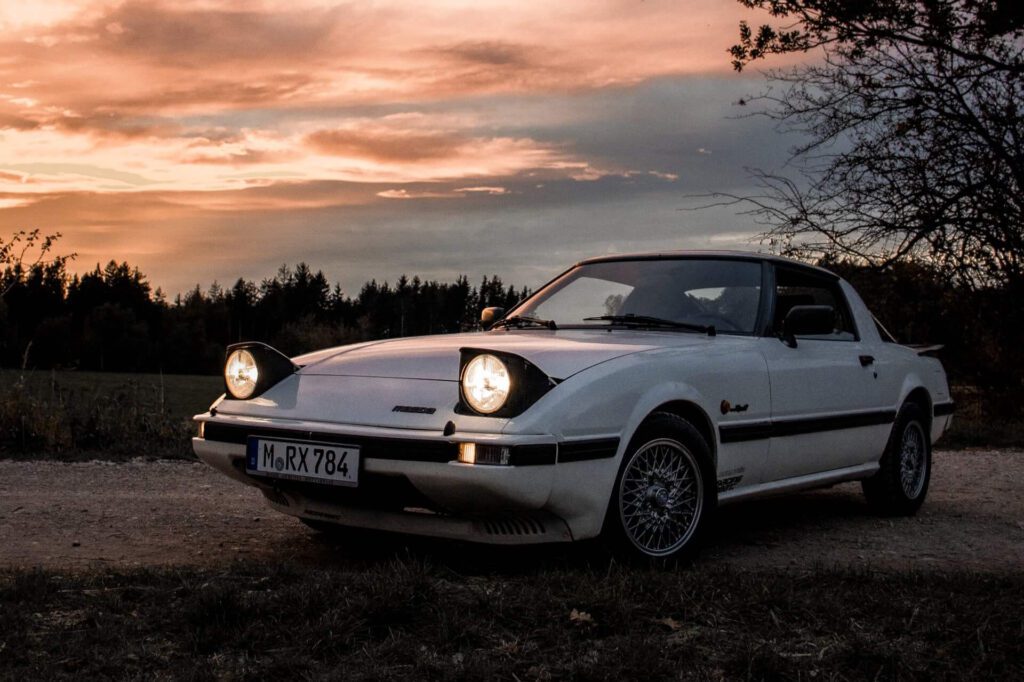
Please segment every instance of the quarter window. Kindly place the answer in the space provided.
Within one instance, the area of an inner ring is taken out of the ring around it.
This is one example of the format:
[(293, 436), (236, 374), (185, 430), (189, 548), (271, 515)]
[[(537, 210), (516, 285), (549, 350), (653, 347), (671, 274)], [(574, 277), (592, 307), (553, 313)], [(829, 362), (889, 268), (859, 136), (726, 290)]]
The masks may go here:
[(846, 300), (836, 280), (819, 276), (813, 273), (780, 267), (776, 269), (775, 308), (773, 322), (773, 332), (780, 333), (786, 316), (793, 307), (805, 305), (830, 305), (835, 311), (835, 320), (832, 334), (802, 336), (798, 338), (845, 341), (855, 341), (858, 337)]

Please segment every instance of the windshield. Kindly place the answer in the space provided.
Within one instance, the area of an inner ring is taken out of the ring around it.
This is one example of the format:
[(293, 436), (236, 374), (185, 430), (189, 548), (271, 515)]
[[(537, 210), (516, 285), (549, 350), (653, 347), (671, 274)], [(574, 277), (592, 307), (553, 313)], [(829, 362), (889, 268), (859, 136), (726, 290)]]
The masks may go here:
[[(721, 332), (753, 333), (757, 319), (761, 287), (761, 264), (754, 261), (685, 258), (670, 260), (630, 260), (583, 264), (569, 271), (512, 311), (510, 316), (535, 318), (554, 322), (559, 326), (612, 326), (623, 323), (626, 316), (652, 318), (689, 325), (710, 326)], [(599, 317), (614, 318), (602, 320), (586, 319)]]

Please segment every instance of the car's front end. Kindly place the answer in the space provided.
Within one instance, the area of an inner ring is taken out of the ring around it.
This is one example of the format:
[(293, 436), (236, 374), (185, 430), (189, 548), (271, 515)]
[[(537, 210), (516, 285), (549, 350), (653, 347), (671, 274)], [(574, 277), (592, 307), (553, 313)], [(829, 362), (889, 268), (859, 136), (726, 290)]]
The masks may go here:
[[(575, 386), (559, 387), (563, 380), (588, 367), (649, 348), (617, 339), (496, 332), (397, 340), (343, 347), (289, 360), (262, 344), (243, 344), (230, 350), (227, 365), (227, 394), (201, 416), (193, 448), (203, 461), (233, 478), (260, 488), (273, 509), (306, 519), (342, 525), (503, 544), (573, 540), (573, 527), (599, 528), (619, 446), (620, 424), (582, 433), (557, 426), (568, 404), (557, 393), (572, 395)], [(565, 500), (551, 501), (559, 477), (585, 484), (578, 498), (594, 498), (566, 509)]]

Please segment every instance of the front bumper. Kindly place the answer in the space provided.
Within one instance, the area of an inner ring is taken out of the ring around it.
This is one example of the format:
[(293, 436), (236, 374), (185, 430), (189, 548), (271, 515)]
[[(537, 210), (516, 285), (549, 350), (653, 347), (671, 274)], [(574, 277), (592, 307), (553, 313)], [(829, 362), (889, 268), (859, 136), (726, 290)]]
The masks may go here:
[[(201, 415), (204, 437), (193, 438), (193, 448), (201, 460), (232, 478), (260, 488), (273, 508), (287, 514), (358, 527), (501, 544), (567, 541), (574, 539), (565, 520), (547, 507), (555, 478), (558, 444), (554, 436), (459, 433), (446, 437), (434, 432), (308, 422)], [(250, 435), (272, 435), (286, 439), (326, 441), (359, 445), (361, 453), (360, 486), (352, 489), (253, 476), (245, 472), (246, 441)], [(459, 442), (489, 443), (511, 447), (511, 466), (469, 465), (457, 462)], [(565, 450), (566, 461), (580, 461), (578, 453), (614, 455), (616, 442), (601, 441), (605, 451), (594, 450), (594, 442), (570, 444)]]

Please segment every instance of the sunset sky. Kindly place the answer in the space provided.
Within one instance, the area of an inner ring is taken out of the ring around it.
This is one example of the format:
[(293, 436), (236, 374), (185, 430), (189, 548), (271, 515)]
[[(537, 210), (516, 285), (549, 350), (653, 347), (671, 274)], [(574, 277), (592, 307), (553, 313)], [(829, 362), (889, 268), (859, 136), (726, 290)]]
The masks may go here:
[(0, 2), (0, 234), (34, 227), (64, 233), (59, 250), (79, 253), (72, 269), (85, 270), (113, 258), (137, 265), (171, 296), (195, 285), (269, 276), (283, 263), (308, 262), (353, 293), (368, 278), (395, 280), (402, 272), (440, 279), (498, 273), (507, 281), (534, 286), (580, 257), (613, 251), (677, 248), (751, 248), (756, 226), (732, 209), (682, 211), (697, 193), (750, 191), (749, 167), (778, 168), (792, 142), (735, 103), (764, 87), (759, 72), (732, 73), (726, 48), (735, 41), (739, 19), (762, 20), (732, 0), (627, 0), (351, 2), (176, 0), (172, 2)]

